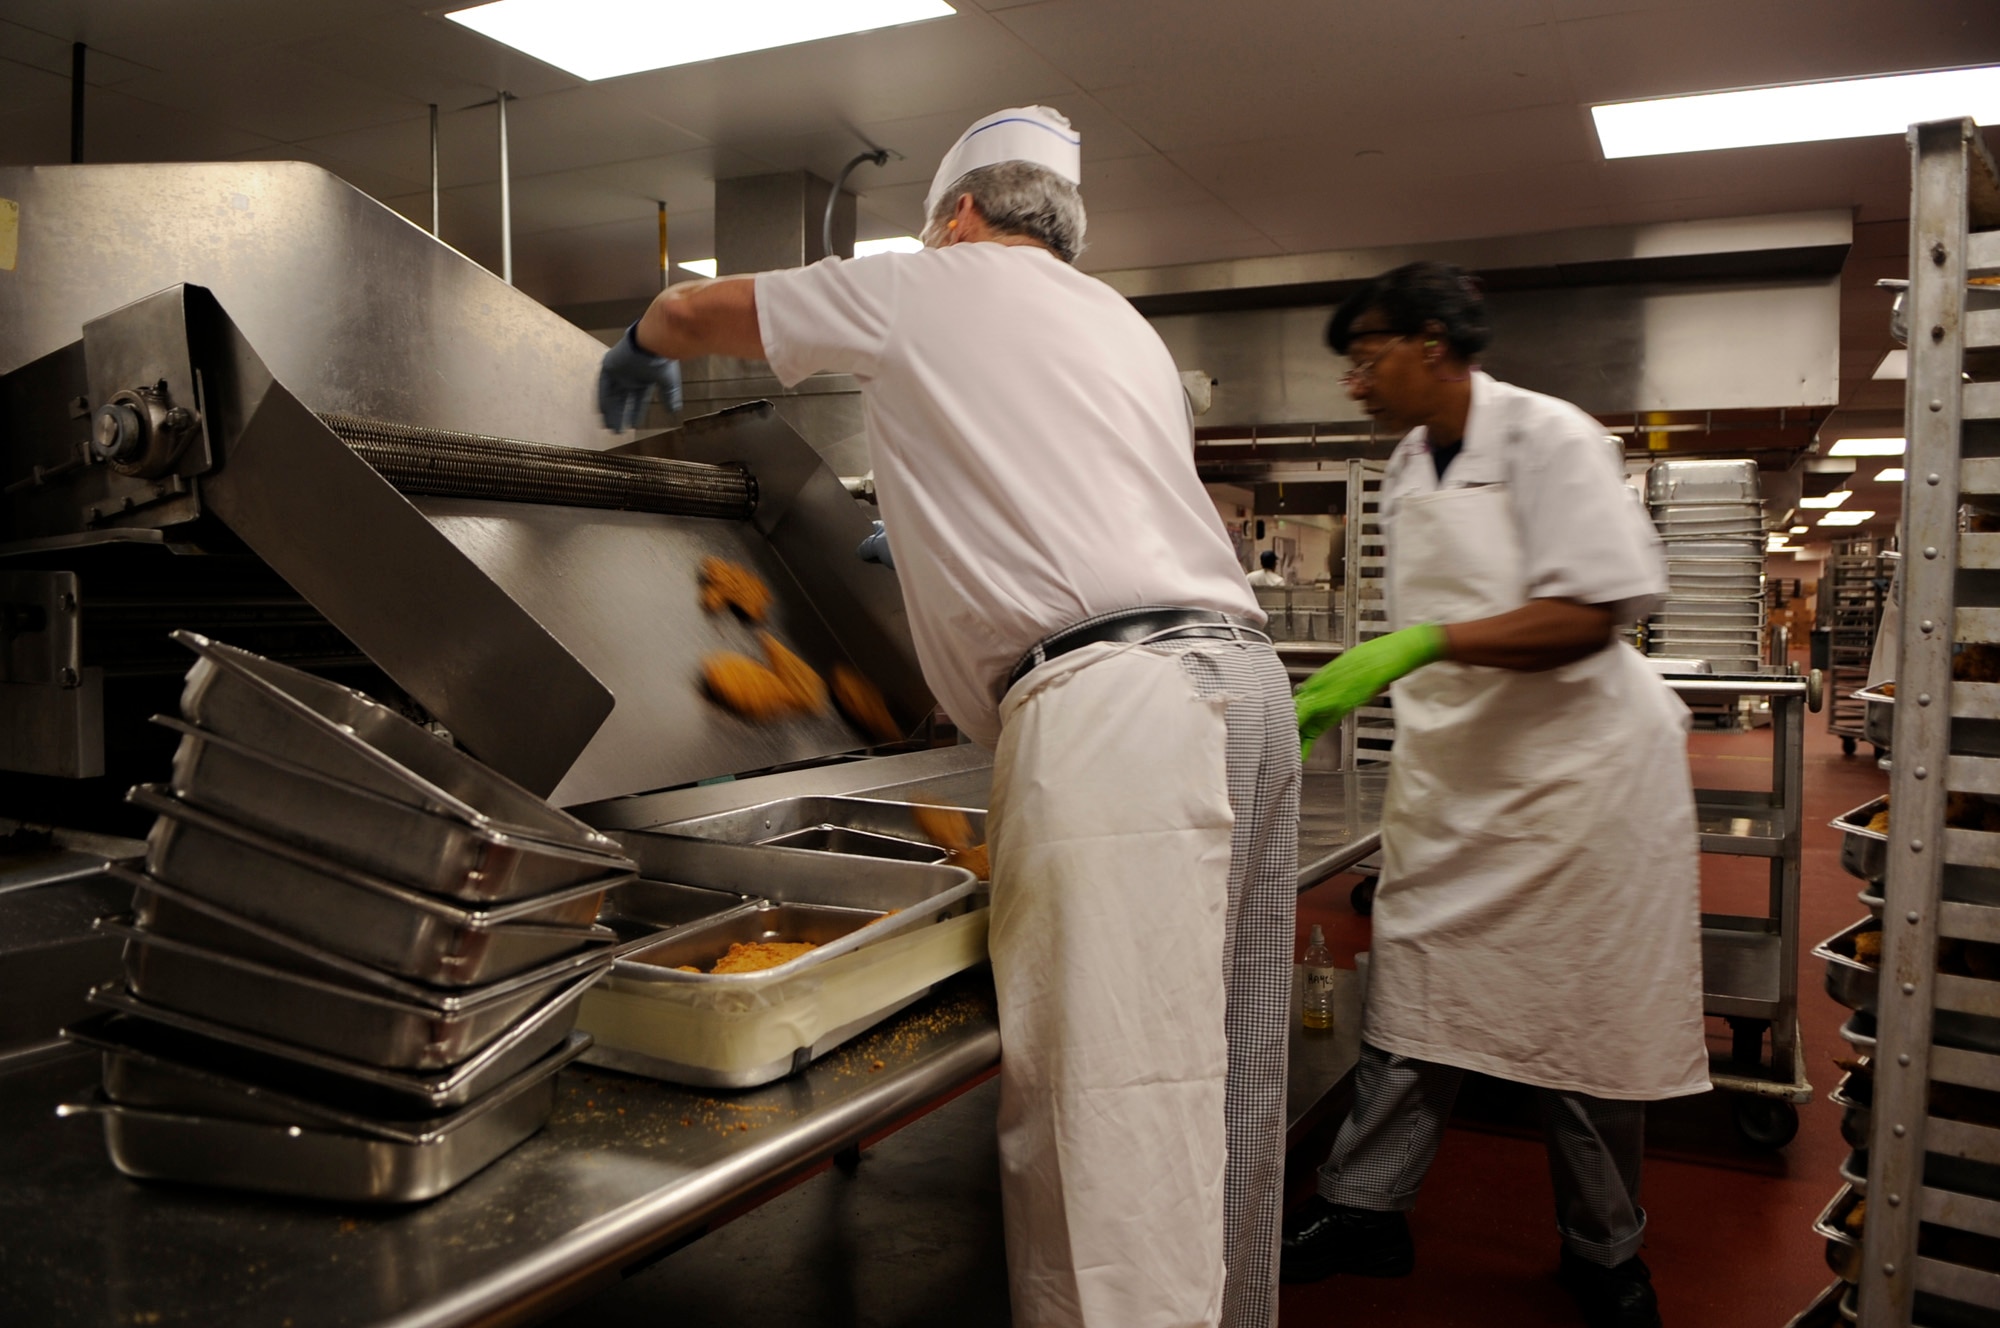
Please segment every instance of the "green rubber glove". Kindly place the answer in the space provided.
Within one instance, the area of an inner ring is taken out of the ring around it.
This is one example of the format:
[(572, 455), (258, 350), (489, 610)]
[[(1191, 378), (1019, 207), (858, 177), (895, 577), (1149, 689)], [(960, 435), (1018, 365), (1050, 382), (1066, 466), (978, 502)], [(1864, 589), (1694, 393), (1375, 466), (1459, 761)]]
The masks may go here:
[(1445, 657), (1448, 642), (1444, 628), (1435, 624), (1419, 624), (1358, 644), (1312, 676), (1295, 691), (1295, 705), (1303, 759), (1321, 734), (1409, 673)]

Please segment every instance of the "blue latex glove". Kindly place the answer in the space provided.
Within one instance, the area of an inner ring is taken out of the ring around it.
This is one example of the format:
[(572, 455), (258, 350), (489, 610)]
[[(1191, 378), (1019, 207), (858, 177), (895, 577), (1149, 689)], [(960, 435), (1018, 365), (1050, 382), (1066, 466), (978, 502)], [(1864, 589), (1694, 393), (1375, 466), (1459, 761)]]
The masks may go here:
[(649, 398), (656, 390), (669, 411), (677, 413), (682, 409), (681, 369), (676, 361), (653, 355), (636, 344), (636, 321), (602, 358), (598, 383), (598, 403), (606, 428), (616, 431), (637, 427), (644, 418)]
[(857, 549), (857, 556), (861, 561), (877, 563), (894, 570), (895, 564), (883, 521), (875, 520), (871, 534), (863, 540)]

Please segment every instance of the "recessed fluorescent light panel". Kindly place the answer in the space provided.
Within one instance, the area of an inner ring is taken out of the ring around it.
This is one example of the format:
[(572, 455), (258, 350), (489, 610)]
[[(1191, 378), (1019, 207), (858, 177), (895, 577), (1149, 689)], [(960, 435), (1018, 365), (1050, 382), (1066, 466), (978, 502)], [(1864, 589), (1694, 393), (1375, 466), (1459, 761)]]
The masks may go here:
[(1802, 525), (1794, 525), (1789, 528), (1788, 534), (1795, 535), (1808, 533), (1809, 527)]
[(705, 278), (714, 278), (717, 274), (717, 260), (713, 258), (677, 261), (676, 266), (684, 270)]
[(1856, 526), (1874, 517), (1876, 512), (1869, 510), (1844, 510), (1829, 512), (1816, 523), (1821, 526)]
[(1864, 457), (1903, 456), (1906, 450), (1906, 440), (1901, 438), (1881, 438), (1877, 439), (1841, 439), (1836, 441), (1828, 453), (1830, 457)]
[(2000, 65), (1973, 68), (1876, 76), (1592, 106), (1592, 112), (1604, 154), (1609, 159), (1904, 133), (1913, 122), (1970, 117), (1982, 125), (2000, 124)]
[(906, 235), (873, 240), (857, 241), (853, 248), (854, 257), (859, 258), (884, 253), (907, 253), (921, 251), (924, 246), (918, 237)]
[(1831, 509), (1840, 507), (1851, 495), (1851, 491), (1842, 489), (1834, 491), (1822, 497), (1802, 497), (1799, 501), (1800, 508), (1821, 509)]
[(657, 0), (498, 0), (447, 14), (449, 19), (585, 80), (596, 80), (949, 16), (957, 12), (942, 0), (735, 0), (705, 5), (668, 4)]
[(1876, 482), (1883, 483), (1903, 483), (1906, 478), (1906, 470), (1898, 466), (1880, 470), (1874, 477)]

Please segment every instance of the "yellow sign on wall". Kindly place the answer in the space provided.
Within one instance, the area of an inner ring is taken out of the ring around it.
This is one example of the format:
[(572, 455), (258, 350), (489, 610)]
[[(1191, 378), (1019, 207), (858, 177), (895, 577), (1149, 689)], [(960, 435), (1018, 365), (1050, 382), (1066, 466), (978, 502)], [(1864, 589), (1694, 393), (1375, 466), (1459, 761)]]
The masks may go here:
[(15, 268), (18, 253), (19, 205), (16, 201), (0, 198), (0, 271), (10, 271)]

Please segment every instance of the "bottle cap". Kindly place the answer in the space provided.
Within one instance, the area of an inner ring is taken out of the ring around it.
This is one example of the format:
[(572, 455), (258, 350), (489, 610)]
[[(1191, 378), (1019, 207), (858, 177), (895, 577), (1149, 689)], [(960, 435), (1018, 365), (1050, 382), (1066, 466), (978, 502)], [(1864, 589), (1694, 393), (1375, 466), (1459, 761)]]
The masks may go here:
[(1321, 924), (1312, 924), (1310, 932), (1309, 945), (1316, 945), (1323, 944), (1324, 941)]

